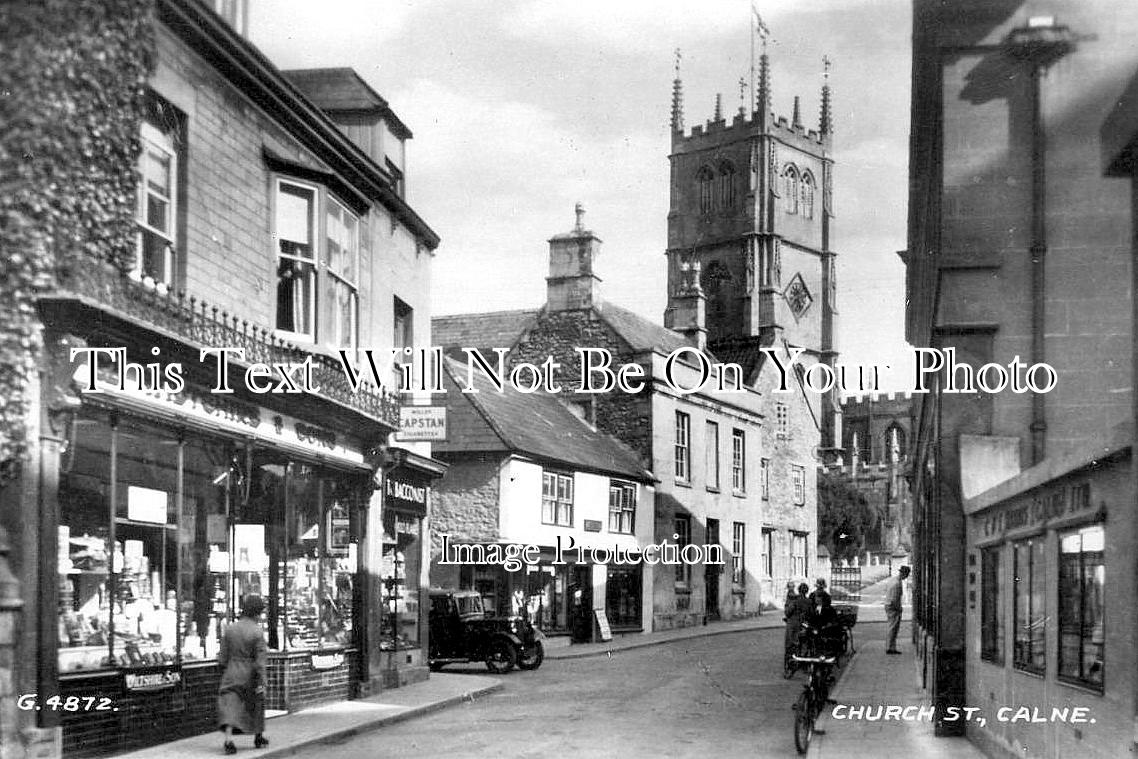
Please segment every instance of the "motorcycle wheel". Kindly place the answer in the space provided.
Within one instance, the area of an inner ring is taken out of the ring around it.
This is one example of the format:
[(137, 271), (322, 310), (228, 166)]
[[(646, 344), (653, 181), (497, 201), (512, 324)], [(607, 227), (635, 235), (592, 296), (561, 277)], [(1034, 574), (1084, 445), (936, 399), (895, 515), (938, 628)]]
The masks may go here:
[(535, 670), (542, 664), (544, 657), (544, 651), (543, 644), (539, 641), (535, 642), (530, 654), (527, 656), (520, 656), (517, 661), (518, 668), (522, 670)]
[(514, 647), (508, 640), (498, 640), (491, 643), (485, 662), (488, 669), (495, 674), (505, 674), (512, 670), (517, 662), (517, 653)]
[(802, 755), (806, 754), (814, 731), (814, 719), (813, 710), (806, 692), (802, 692), (794, 706), (795, 715), (794, 734), (795, 746), (798, 754)]

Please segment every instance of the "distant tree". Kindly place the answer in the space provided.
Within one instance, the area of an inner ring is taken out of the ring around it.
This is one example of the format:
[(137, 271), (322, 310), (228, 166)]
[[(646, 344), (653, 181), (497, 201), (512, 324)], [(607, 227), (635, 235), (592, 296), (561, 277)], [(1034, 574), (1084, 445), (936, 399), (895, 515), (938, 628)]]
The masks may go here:
[(822, 471), (818, 475), (818, 536), (830, 552), (832, 560), (851, 559), (863, 550), (867, 532), (873, 527), (878, 517), (866, 498), (856, 490), (848, 479), (841, 475)]

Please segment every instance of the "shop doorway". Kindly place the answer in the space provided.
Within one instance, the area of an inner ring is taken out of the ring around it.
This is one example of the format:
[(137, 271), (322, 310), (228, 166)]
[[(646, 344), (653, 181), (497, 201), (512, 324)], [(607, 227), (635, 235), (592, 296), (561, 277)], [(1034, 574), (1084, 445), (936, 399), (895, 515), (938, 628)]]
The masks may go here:
[(568, 597), (571, 638), (573, 642), (588, 642), (592, 641), (593, 625), (593, 607), (591, 573), (591, 568), (587, 565), (574, 565), (571, 569)]

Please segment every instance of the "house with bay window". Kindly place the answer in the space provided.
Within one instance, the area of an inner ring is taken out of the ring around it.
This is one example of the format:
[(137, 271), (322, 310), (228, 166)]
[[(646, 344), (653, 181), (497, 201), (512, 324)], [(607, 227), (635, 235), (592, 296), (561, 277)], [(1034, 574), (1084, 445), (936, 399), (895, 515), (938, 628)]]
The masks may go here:
[[(42, 118), (46, 139), (76, 140), (50, 171), (95, 178), (29, 205), (58, 209), (58, 217), (26, 216), (45, 242), (16, 249), (39, 262), (36, 288), (24, 292), (28, 354), (16, 358), (38, 368), (39, 382), (4, 388), (27, 415), (0, 493), (2, 527), (16, 539), (7, 557), (24, 596), (10, 692), (109, 698), (120, 712), (20, 712), (19, 737), (35, 755), (111, 754), (216, 728), (211, 704), (217, 693), (219, 636), (249, 594), (265, 596), (269, 656), (266, 701), (270, 710), (289, 711), (426, 677), (427, 515), (431, 484), (445, 469), (425, 444), (394, 445), (401, 401), (388, 383), (349, 387), (336, 352), (428, 345), (430, 266), (439, 237), (404, 199), (404, 143), (412, 134), (371, 86), (350, 69), (282, 72), (243, 36), (239, 15), (224, 16), (203, 0), (158, 0), (152, 4), (76, 4), (75, 35), (12, 41), (34, 63), (65, 54), (106, 81), (39, 79), (40, 66), (28, 65), (28, 92), (12, 94)], [(296, 366), (310, 366), (311, 386), (304, 392), (263, 392), (240, 379), (258, 363), (281, 391), (297, 379)], [(70, 103), (99, 134), (52, 133), (57, 103)], [(73, 218), (75, 207), (99, 225), (65, 236), (55, 218)], [(232, 392), (216, 393), (219, 362), (227, 366)], [(79, 52), (54, 48), (80, 36), (86, 43)]]

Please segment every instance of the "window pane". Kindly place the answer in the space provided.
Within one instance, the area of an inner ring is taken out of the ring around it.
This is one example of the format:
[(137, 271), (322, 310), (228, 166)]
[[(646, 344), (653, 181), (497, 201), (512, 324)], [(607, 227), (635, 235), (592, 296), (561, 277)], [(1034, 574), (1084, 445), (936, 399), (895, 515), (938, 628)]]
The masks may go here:
[(314, 200), (312, 190), (281, 183), (277, 199), (276, 232), (282, 253), (310, 258), (313, 254), (312, 247), (313, 236), (312, 231), (312, 212)]

